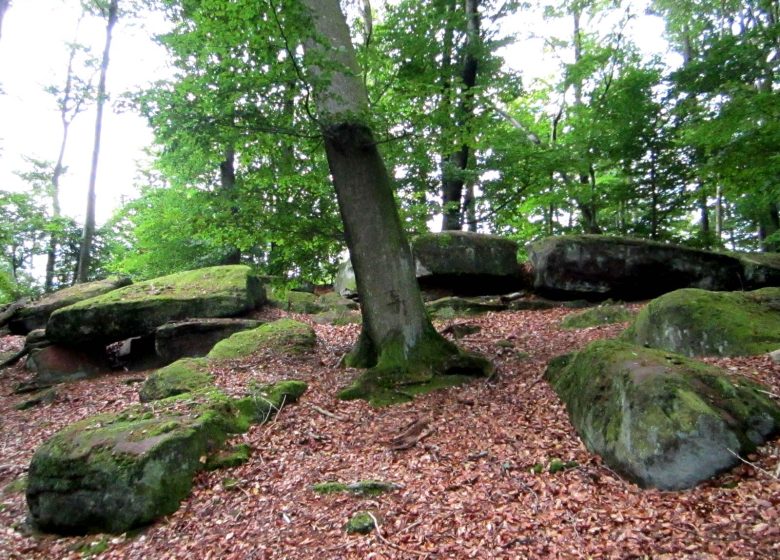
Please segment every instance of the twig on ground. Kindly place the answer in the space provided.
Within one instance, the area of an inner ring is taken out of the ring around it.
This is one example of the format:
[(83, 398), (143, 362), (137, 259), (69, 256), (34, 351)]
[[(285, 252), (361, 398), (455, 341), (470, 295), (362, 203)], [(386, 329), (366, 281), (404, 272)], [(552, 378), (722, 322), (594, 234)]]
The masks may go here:
[[(758, 471), (763, 473), (771, 478), (775, 480), (780, 480), (780, 476), (779, 478), (778, 475), (774, 474), (747, 460), (741, 457), (740, 455), (728, 448), (726, 448), (728, 452), (733, 455), (742, 462), (752, 467)], [(778, 465), (778, 469), (780, 469), (780, 465)]]
[(335, 413), (329, 411), (313, 404), (309, 404), (310, 408), (323, 415), (334, 419), (343, 422), (349, 421), (349, 419), (345, 417)]

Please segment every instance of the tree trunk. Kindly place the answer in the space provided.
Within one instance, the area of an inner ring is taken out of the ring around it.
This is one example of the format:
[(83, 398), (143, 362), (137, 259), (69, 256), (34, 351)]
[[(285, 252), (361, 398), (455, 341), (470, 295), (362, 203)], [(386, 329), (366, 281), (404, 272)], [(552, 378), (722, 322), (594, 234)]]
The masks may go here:
[(88, 278), (91, 264), (91, 253), (95, 227), (95, 207), (96, 191), (95, 193), (102, 127), (103, 110), (106, 97), (106, 78), (109, 62), (110, 49), (113, 29), (118, 19), (118, 0), (111, 0), (108, 8), (105, 44), (101, 64), (97, 95), (97, 109), (93, 149), (87, 200), (87, 208), (83, 233), (80, 250), (76, 283), (86, 282)]
[[(220, 164), (220, 178), (221, 196), (228, 198), (231, 205), (230, 210), (232, 215), (236, 215), (239, 210), (234, 199), (236, 194), (234, 192), (236, 183), (235, 162), (235, 151), (231, 145), (225, 150), (224, 159)], [(226, 247), (226, 253), (222, 260), (222, 264), (228, 265), (241, 263), (241, 251), (237, 246)]]
[[(461, 230), (464, 220), (464, 214), (467, 210), (466, 205), (461, 203), (464, 195), (465, 173), (468, 167), (471, 149), (468, 142), (463, 142), (458, 150), (443, 159), (442, 180), (442, 201), (443, 215), (442, 230)], [(480, 35), (479, 0), (465, 0), (466, 18), (466, 39), (463, 49), (463, 65), (461, 75), (461, 81), (463, 90), (456, 125), (459, 130), (468, 129), (468, 123), (472, 116), (473, 108), (473, 90), (476, 84), (476, 79), (479, 66), (477, 52), (479, 47)]]
[[(462, 353), (435, 331), (425, 311), (415, 276), (414, 264), (393, 197), (391, 181), (370, 129), (363, 121), (368, 110), (367, 94), (362, 81), (346, 23), (337, 0), (302, 0), (312, 16), (314, 30), (331, 44), (329, 49), (312, 39), (305, 44), (307, 66), (315, 77), (315, 98), (329, 166), (335, 189), (360, 296), (363, 325), (358, 344), (346, 361), (348, 365), (373, 368), (341, 394), (342, 398), (392, 399), (399, 396), (392, 389), (400, 385), (429, 381), (436, 373), (444, 373), (453, 368), (480, 374), (490, 369), (485, 361)], [(317, 61), (326, 59), (342, 64), (345, 70), (331, 70), (329, 80), (323, 80)]]

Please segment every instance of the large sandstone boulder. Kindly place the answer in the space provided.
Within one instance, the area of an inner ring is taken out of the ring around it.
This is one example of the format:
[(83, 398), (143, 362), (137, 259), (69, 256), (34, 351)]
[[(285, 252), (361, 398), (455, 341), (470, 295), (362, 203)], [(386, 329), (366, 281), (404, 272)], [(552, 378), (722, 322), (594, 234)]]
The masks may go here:
[(341, 296), (347, 298), (355, 298), (358, 294), (355, 274), (350, 260), (348, 256), (347, 258), (339, 263), (336, 274), (334, 278), (334, 291)]
[(457, 295), (489, 295), (516, 291), (523, 287), (521, 269), (517, 261), (517, 245), (514, 241), (497, 236), (459, 231), (447, 231), (420, 235), (412, 240), (411, 247), (415, 260), (417, 280), (422, 289), (443, 288)]
[(95, 297), (55, 311), (50, 317), (46, 330), (48, 339), (67, 345), (101, 344), (154, 333), (155, 329), (167, 322), (194, 317), (230, 317), (243, 315), (266, 302), (265, 291), (258, 278), (249, 267), (241, 265), (231, 265), (206, 268), (174, 274), (142, 282)]
[(12, 334), (25, 335), (34, 330), (45, 328), (50, 315), (56, 310), (112, 291), (132, 284), (131, 280), (126, 277), (114, 277), (106, 279), (80, 284), (60, 290), (45, 296), (16, 310), (7, 323)]
[(239, 332), (217, 343), (207, 356), (213, 359), (236, 359), (246, 357), (261, 351), (294, 355), (303, 354), (313, 349), (316, 344), (316, 335), (312, 327), (304, 323), (285, 318), (268, 323), (254, 329)]
[(85, 351), (81, 349), (53, 345), (40, 348), (32, 348), (24, 366), (35, 374), (29, 385), (33, 386), (46, 386), (93, 377), (110, 369), (110, 365), (102, 353)]
[(287, 381), (255, 390), (260, 392), (241, 399), (232, 399), (217, 391), (205, 391), (132, 407), (120, 413), (94, 416), (67, 427), (56, 434), (37, 449), (30, 464), (26, 494), (32, 522), (40, 530), (62, 534), (80, 534), (92, 532), (121, 533), (175, 511), (190, 492), (193, 476), (208, 463), (208, 457), (217, 453), (231, 434), (246, 431), (251, 423), (263, 422), (273, 417), (274, 411), (296, 400), (306, 390), (306, 384), (298, 381)]
[(724, 356), (755, 355), (780, 349), (780, 288), (765, 288), (749, 292), (716, 292), (694, 289), (678, 290), (664, 295), (652, 301), (640, 312), (632, 326), (624, 334), (625, 338), (639, 344), (692, 356)]
[(257, 327), (262, 323), (256, 320), (228, 318), (206, 318), (204, 319), (191, 319), (166, 323), (156, 329), (154, 344), (157, 355), (167, 362), (171, 362), (180, 358), (205, 356), (217, 342), (228, 337), (237, 332)]
[(630, 300), (648, 299), (676, 289), (691, 287), (712, 290), (730, 290), (741, 289), (743, 266), (739, 259), (732, 256), (679, 246), (649, 241), (593, 235), (577, 235), (546, 238), (528, 245), (528, 252), (534, 273), (534, 287), (538, 292), (551, 297), (567, 298), (580, 297), (596, 300), (611, 298)]
[(578, 353), (552, 360), (545, 375), (566, 406), (572, 423), (589, 450), (600, 455), (611, 468), (641, 486), (669, 490), (688, 488), (738, 464), (738, 455), (745, 456), (780, 430), (780, 409), (759, 386), (743, 378), (733, 378), (717, 368), (680, 356), (616, 341), (597, 341)]
[(739, 253), (737, 255), (743, 267), (743, 274), (744, 288), (751, 289), (780, 286), (780, 253)]

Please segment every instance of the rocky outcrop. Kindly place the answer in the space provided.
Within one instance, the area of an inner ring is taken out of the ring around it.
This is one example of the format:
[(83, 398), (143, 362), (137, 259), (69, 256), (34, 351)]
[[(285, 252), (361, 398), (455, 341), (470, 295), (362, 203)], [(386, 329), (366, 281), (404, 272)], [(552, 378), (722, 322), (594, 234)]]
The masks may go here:
[(416, 236), (411, 243), (418, 281), (422, 289), (444, 289), (455, 295), (492, 295), (516, 291), (524, 287), (520, 267), (517, 261), (517, 242), (501, 237), (462, 231), (447, 231)]
[(336, 275), (334, 278), (334, 291), (341, 296), (347, 298), (353, 298), (358, 296), (355, 273), (349, 258), (347, 258), (339, 263)]
[(142, 282), (95, 297), (55, 311), (49, 319), (46, 329), (48, 339), (65, 345), (104, 344), (133, 337), (152, 334), (160, 326), (168, 322), (194, 317), (231, 317), (243, 315), (266, 302), (265, 291), (258, 278), (248, 266), (239, 265), (207, 268), (179, 273)]
[(770, 399), (762, 388), (743, 378), (732, 378), (720, 369), (680, 356), (616, 341), (597, 341), (575, 354), (555, 359), (549, 365), (545, 376), (565, 404), (572, 423), (589, 450), (600, 455), (611, 468), (641, 486), (669, 490), (688, 488), (740, 463), (737, 456), (749, 453), (780, 430), (780, 407)]
[(184, 357), (198, 357), (205, 356), (217, 342), (226, 338), (237, 332), (258, 327), (262, 322), (248, 319), (218, 318), (206, 318), (204, 319), (191, 319), (166, 323), (156, 329), (154, 344), (157, 355), (168, 363)]
[(8, 322), (9, 329), (13, 334), (25, 335), (36, 329), (44, 329), (51, 314), (58, 309), (101, 295), (131, 284), (131, 280), (126, 277), (113, 277), (107, 279), (81, 284), (66, 288), (45, 296), (34, 302), (22, 306), (13, 313)]
[(577, 235), (546, 238), (528, 245), (528, 254), (533, 267), (535, 289), (546, 296), (567, 299), (582, 297), (593, 300), (601, 300), (609, 298), (628, 300), (648, 299), (677, 289), (690, 287), (711, 290), (733, 290), (742, 288), (743, 264), (733, 256), (649, 241), (593, 235)]
[(780, 253), (738, 253), (737, 256), (742, 264), (744, 285), (744, 289), (755, 289), (765, 287), (775, 287), (780, 286)]
[(194, 475), (205, 467), (209, 457), (218, 453), (231, 434), (246, 431), (250, 425), (273, 418), (272, 412), (298, 399), (306, 388), (306, 384), (298, 381), (286, 381), (257, 390), (262, 392), (236, 400), (216, 391), (206, 391), (132, 407), (120, 413), (94, 416), (61, 430), (37, 449), (30, 464), (26, 496), (32, 522), (40, 530), (62, 534), (80, 534), (94, 532), (120, 533), (149, 523), (161, 516), (174, 512), (190, 491)]
[(261, 351), (294, 355), (305, 353), (313, 349), (316, 343), (316, 335), (313, 329), (307, 324), (289, 319), (281, 319), (265, 324), (255, 329), (239, 332), (220, 342), (209, 352), (208, 357), (214, 359), (235, 359), (245, 357)]
[(43, 387), (65, 382), (78, 380), (93, 377), (110, 369), (108, 362), (101, 353), (55, 345), (39, 348), (35, 348), (30, 351), (26, 363), (26, 368), (35, 374), (32, 380), (27, 384), (31, 387)]
[(780, 349), (780, 288), (764, 288), (750, 292), (716, 292), (694, 289), (677, 290), (651, 301), (639, 314), (633, 324), (623, 336), (627, 339), (641, 345), (662, 349), (690, 356), (723, 356), (756, 355)]

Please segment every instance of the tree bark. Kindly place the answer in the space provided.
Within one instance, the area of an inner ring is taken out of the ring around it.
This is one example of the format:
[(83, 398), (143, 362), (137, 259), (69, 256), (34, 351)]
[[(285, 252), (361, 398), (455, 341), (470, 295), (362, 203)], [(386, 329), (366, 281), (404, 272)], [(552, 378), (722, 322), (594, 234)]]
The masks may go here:
[[(236, 184), (235, 159), (235, 149), (231, 146), (225, 150), (224, 159), (220, 164), (220, 179), (221, 195), (229, 199), (231, 205), (230, 210), (232, 215), (236, 215), (239, 210), (236, 205), (234, 192)], [(241, 251), (238, 247), (232, 246), (228, 246), (221, 263), (227, 265), (236, 264), (240, 264), (241, 260)]]
[(87, 208), (83, 233), (80, 250), (76, 283), (82, 283), (87, 281), (91, 265), (91, 254), (95, 228), (95, 220), (96, 184), (102, 128), (103, 110), (106, 97), (106, 77), (109, 64), (109, 59), (112, 36), (112, 32), (118, 18), (118, 0), (111, 0), (108, 9), (107, 16), (106, 37), (100, 70), (100, 75), (97, 93), (97, 109), (94, 138), (94, 142), (87, 199)]
[[(464, 175), (468, 167), (471, 149), (469, 143), (463, 142), (458, 150), (443, 159), (442, 180), (442, 201), (443, 213), (442, 230), (459, 230), (463, 227), (465, 206), (462, 202), (464, 191), (465, 179)], [(463, 65), (461, 73), (462, 96), (455, 125), (461, 130), (467, 128), (473, 112), (473, 90), (475, 86), (479, 64), (477, 54), (480, 38), (479, 0), (465, 0), (466, 18), (466, 39), (463, 49)]]
[[(463, 354), (435, 331), (427, 316), (416, 280), (413, 259), (396, 207), (390, 178), (369, 126), (365, 122), (368, 110), (368, 97), (363, 84), (346, 22), (337, 0), (302, 0), (310, 12), (315, 32), (330, 43), (330, 49), (313, 40), (306, 42), (307, 67), (315, 78), (315, 98), (329, 166), (337, 197), (361, 301), (362, 331), (358, 344), (346, 361), (348, 365), (373, 368), (341, 394), (343, 398), (374, 398), (399, 385), (430, 380), (437, 373), (444, 373), (452, 367), (470, 369), (475, 373), (484, 374), (488, 368), (485, 361)], [(331, 70), (328, 80), (323, 80), (317, 61), (326, 58), (343, 66), (344, 70)]]

